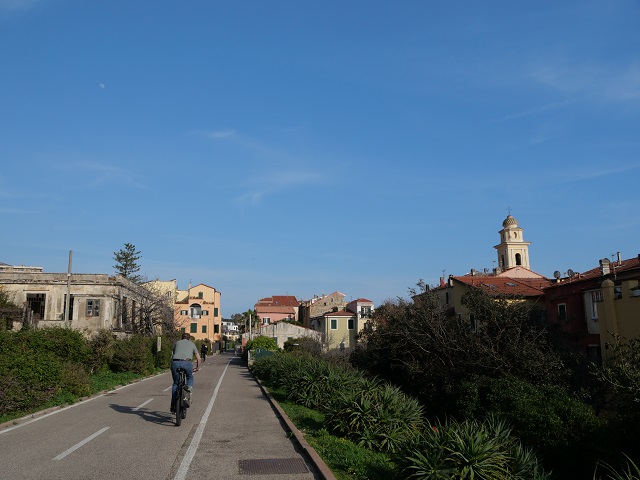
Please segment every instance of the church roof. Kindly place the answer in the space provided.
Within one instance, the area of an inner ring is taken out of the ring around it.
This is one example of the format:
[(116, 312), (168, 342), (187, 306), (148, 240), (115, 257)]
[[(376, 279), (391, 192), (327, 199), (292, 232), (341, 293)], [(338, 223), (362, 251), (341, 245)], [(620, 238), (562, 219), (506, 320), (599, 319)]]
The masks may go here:
[(513, 216), (509, 214), (505, 219), (502, 224), (504, 228), (508, 227), (509, 226), (518, 226), (518, 224), (517, 220)]
[(535, 297), (544, 295), (543, 289), (553, 284), (553, 282), (545, 278), (518, 278), (487, 276), (469, 276), (456, 276), (450, 277), (459, 282), (471, 286), (482, 289), (491, 294), (504, 294), (528, 297)]

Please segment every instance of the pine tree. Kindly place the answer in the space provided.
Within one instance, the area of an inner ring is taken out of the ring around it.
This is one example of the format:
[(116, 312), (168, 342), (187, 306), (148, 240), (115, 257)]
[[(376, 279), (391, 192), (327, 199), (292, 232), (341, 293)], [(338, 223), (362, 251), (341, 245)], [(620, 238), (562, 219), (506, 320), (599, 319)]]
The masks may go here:
[(114, 252), (114, 259), (117, 263), (113, 267), (116, 271), (116, 273), (136, 283), (140, 283), (142, 281), (142, 277), (136, 273), (142, 268), (138, 265), (137, 261), (141, 258), (140, 251), (136, 251), (135, 245), (129, 243), (125, 243), (124, 248), (117, 252)]

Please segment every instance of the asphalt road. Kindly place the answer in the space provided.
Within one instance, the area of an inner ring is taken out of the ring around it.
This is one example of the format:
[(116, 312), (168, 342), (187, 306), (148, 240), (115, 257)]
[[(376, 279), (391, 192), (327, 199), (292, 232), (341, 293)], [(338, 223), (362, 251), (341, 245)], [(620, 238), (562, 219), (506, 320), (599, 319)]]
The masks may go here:
[[(161, 374), (65, 408), (59, 409), (0, 429), (0, 480), (75, 480), (125, 478), (135, 480), (269, 479), (298, 480), (319, 478), (314, 468), (291, 439), (258, 385), (239, 359), (231, 354), (209, 356), (195, 378), (193, 404), (181, 426), (177, 427), (169, 410), (172, 382), (170, 373)], [(276, 473), (264, 469), (272, 464)]]

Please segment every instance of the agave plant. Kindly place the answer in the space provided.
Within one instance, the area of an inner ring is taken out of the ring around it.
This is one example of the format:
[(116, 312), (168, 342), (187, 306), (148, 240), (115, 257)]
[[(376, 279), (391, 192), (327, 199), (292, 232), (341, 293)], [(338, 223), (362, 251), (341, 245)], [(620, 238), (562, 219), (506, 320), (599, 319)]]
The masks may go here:
[(606, 463), (602, 462), (600, 463), (608, 472), (608, 477), (596, 477), (597, 471), (597, 466), (593, 478), (595, 480), (599, 479), (606, 480), (640, 480), (640, 467), (638, 466), (625, 454), (625, 457), (627, 460), (626, 470), (620, 471), (616, 471), (613, 467)]
[(547, 480), (550, 476), (542, 470), (534, 454), (525, 448), (511, 435), (511, 431), (504, 421), (492, 418), (484, 422), (473, 420), (458, 422), (452, 419), (444, 423), (439, 422), (424, 431), (418, 447), (405, 457), (405, 468), (409, 479), (437, 479), (444, 478), (490, 480)]

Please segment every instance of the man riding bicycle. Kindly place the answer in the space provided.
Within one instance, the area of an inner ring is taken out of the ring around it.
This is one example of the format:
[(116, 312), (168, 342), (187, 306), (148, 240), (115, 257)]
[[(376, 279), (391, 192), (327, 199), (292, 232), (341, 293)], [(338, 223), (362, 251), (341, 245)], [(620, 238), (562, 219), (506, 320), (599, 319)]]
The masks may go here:
[[(171, 365), (171, 369), (173, 381), (172, 390), (172, 397), (170, 409), (171, 413), (175, 413), (175, 404), (179, 379), (178, 369), (183, 368), (186, 373), (187, 384), (189, 391), (192, 391), (193, 383), (193, 373), (199, 370), (201, 359), (198, 350), (194, 342), (191, 341), (189, 333), (182, 333), (182, 339), (173, 344), (173, 352)], [(196, 358), (196, 365), (194, 370), (192, 360), (194, 355)]]

